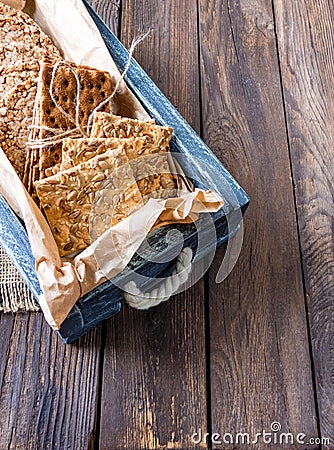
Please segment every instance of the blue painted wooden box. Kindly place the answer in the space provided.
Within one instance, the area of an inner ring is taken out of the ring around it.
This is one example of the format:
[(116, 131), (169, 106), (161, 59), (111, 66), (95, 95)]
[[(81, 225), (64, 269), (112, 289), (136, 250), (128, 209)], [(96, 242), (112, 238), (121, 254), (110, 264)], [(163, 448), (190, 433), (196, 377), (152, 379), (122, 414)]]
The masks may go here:
[[(205, 238), (207, 223), (207, 214), (202, 215), (196, 224), (179, 225), (175, 226), (183, 234), (183, 246), (191, 247), (198, 260), (219, 246), (238, 230), (240, 220), (248, 205), (249, 198), (200, 138), (181, 116), (137, 63), (133, 61), (125, 79), (129, 86), (148, 112), (159, 124), (172, 126), (174, 133), (171, 145), (172, 150), (181, 154), (181, 166), (197, 187), (210, 188), (222, 195), (226, 203), (223, 209), (211, 215), (215, 225), (217, 239), (213, 242), (208, 236), (208, 244), (198, 252), (198, 228)], [(175, 260), (165, 263), (152, 260), (150, 253), (158, 250), (161, 261), (168, 261), (171, 248), (165, 239), (172, 226), (167, 226), (150, 233), (149, 238), (150, 247), (134, 256), (127, 267), (114, 282), (107, 282), (93, 290), (78, 301), (62, 325), (59, 334), (64, 342), (71, 343), (100, 323), (120, 311), (123, 299), (122, 291), (118, 286), (131, 280), (133, 270), (157, 280), (168, 275), (173, 271)], [(37, 299), (41, 291), (35, 271), (35, 262), (31, 252), (29, 241), (23, 225), (0, 195), (0, 242)], [(103, 37), (110, 53), (122, 73), (128, 60), (128, 52), (93, 10), (84, 2)], [(152, 281), (149, 288), (152, 289)], [(140, 287), (145, 290), (145, 286)]]

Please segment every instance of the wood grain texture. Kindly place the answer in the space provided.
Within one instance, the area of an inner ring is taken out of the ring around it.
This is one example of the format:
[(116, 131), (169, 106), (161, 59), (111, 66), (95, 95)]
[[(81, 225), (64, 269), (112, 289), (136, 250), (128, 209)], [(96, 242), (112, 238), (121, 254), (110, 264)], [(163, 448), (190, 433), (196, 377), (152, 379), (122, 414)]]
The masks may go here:
[(164, 448), (187, 449), (196, 447), (191, 443), (190, 437), (194, 429), (206, 427), (206, 409), (204, 327), (204, 322), (200, 320), (203, 316), (203, 303), (198, 300), (203, 293), (199, 285), (200, 292), (195, 296), (192, 289), (185, 295), (175, 297), (168, 302), (147, 312), (134, 311), (125, 306), (122, 313), (108, 323), (107, 343), (105, 353), (102, 399), (101, 430), (100, 449), (157, 449)]
[[(245, 218), (245, 237), (243, 249), (236, 267), (228, 279), (220, 285), (215, 285), (215, 278), (220, 262), (219, 255), (210, 274), (210, 315), (212, 432), (249, 432), (253, 436), (264, 429), (269, 430), (273, 421), (280, 422), (283, 432), (299, 433), (302, 429), (310, 436), (318, 436), (317, 428), (301, 268), (288, 147), (284, 117), (271, 2), (263, 0), (230, 0), (223, 2), (212, 0), (200, 0), (200, 26), (203, 91), (203, 120), (204, 138), (226, 166), (250, 195), (252, 202)], [(263, 450), (263, 443), (259, 442), (255, 447)], [(305, 448), (296, 444), (288, 448)]]
[(332, 444), (329, 448), (334, 448), (334, 270), (334, 255), (333, 228), (334, 206), (333, 198), (334, 190), (334, 107), (333, 103), (334, 93), (333, 79), (334, 73), (334, 51), (333, 47), (334, 33), (333, 23), (334, 7), (333, 2), (306, 0), (296, 2), (274, 0), (279, 52), (280, 58), (294, 182), (296, 187), (296, 198), (301, 245), (310, 319), (321, 433), (323, 437), (329, 438)]
[(118, 36), (121, 14), (121, 0), (88, 0), (88, 2), (94, 9), (104, 21), (113, 32)]
[[(104, 363), (100, 439), (100, 449), (135, 450), (171, 448), (187, 450), (196, 447), (189, 438), (197, 427), (206, 427), (206, 402), (204, 304), (204, 290), (202, 281), (184, 295), (176, 296), (168, 302), (147, 312), (138, 312), (124, 305), (123, 312), (108, 323)], [(197, 40), (197, 1), (157, 1), (131, 0), (123, 2), (122, 12), (122, 41), (128, 46), (134, 36), (143, 31), (151, 30), (151, 36), (136, 49), (135, 58), (197, 131), (200, 125), (199, 106), (198, 53)]]
[(93, 448), (95, 437), (97, 396), (97, 385), (99, 378), (100, 345), (101, 337), (100, 329), (95, 330), (74, 346), (66, 346), (55, 333), (50, 330), (41, 313), (34, 314), (0, 315), (1, 350), (0, 377), (1, 392), (0, 397), (0, 408), (3, 413), (0, 422), (0, 449), (13, 448), (20, 450), (35, 449)]

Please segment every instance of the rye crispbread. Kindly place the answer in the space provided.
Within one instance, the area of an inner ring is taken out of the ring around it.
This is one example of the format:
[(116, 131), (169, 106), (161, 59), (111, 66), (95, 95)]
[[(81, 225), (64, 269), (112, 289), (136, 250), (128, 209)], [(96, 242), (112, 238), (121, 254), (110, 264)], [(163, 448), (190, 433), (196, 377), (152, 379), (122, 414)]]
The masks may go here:
[[(57, 104), (53, 101), (50, 92), (50, 87), (54, 64), (47, 60), (42, 62), (39, 81), (40, 88), (36, 105), (35, 118), (36, 125), (53, 129), (66, 131), (76, 128), (75, 120), (76, 116), (77, 96), (77, 81), (73, 71), (77, 74), (80, 82), (79, 114), (78, 119), (80, 126), (85, 130), (87, 126), (89, 116), (97, 106), (110, 96), (115, 84), (109, 73), (88, 67), (84, 66), (77, 66), (71, 63), (71, 67), (61, 65), (55, 73), (52, 92)], [(46, 170), (56, 165), (61, 163), (61, 144), (56, 144), (40, 149), (39, 158), (39, 176), (41, 180), (47, 175)], [(52, 135), (53, 133), (47, 130), (42, 129), (38, 134), (38, 139), (43, 139)], [(110, 102), (101, 109), (104, 110), (110, 110)], [(72, 119), (65, 115), (57, 106), (61, 107)]]

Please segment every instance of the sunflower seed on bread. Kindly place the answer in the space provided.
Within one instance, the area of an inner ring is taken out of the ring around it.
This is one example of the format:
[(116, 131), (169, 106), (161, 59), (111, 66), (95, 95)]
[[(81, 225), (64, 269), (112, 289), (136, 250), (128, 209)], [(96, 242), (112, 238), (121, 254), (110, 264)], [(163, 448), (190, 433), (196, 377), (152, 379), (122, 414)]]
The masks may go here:
[(63, 256), (86, 248), (96, 238), (109, 228), (131, 214), (141, 203), (141, 197), (134, 179), (130, 165), (124, 163), (127, 159), (124, 150), (120, 149), (116, 156), (114, 151), (108, 151), (72, 168), (42, 180), (35, 182), (36, 191), (58, 246), (60, 255)]
[(93, 138), (118, 138), (141, 137), (145, 137), (161, 147), (167, 147), (172, 136), (173, 129), (169, 127), (163, 127), (156, 125), (154, 120), (146, 121), (141, 121), (125, 117), (122, 117), (102, 112), (97, 112), (94, 116), (92, 131), (90, 136)]

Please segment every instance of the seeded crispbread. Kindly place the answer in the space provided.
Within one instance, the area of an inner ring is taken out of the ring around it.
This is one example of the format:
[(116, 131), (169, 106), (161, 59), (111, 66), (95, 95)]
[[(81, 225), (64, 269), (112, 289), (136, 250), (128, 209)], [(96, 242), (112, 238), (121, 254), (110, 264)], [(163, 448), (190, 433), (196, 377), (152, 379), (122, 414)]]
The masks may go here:
[[(28, 140), (27, 123), (31, 124), (32, 112), (31, 92), (35, 89), (35, 84), (39, 71), (39, 62), (46, 53), (57, 59), (61, 57), (58, 50), (47, 36), (43, 33), (39, 27), (27, 14), (0, 3), (0, 94), (2, 111), (7, 110), (13, 124), (9, 124), (5, 117), (1, 114), (0, 123), (1, 131), (0, 144), (24, 181), (27, 188), (30, 175), (29, 158), (26, 162), (27, 172), (22, 169), (22, 159), (27, 153), (22, 144)], [(15, 136), (15, 130), (20, 132)], [(23, 106), (19, 110), (18, 105)], [(21, 94), (22, 100), (18, 98)]]
[[(152, 153), (160, 152), (167, 152), (169, 149), (169, 144), (173, 131), (171, 127), (163, 127), (156, 125), (154, 121), (145, 122), (133, 119), (118, 116), (106, 113), (97, 112), (94, 117), (93, 125), (91, 133), (91, 138), (131, 138), (138, 137), (145, 138), (145, 144), (138, 140), (136, 145), (129, 146), (126, 150), (129, 160), (139, 159), (135, 163), (133, 168), (140, 192), (144, 196), (149, 196), (153, 193), (160, 195), (163, 191), (176, 189), (176, 181), (174, 177), (170, 172), (168, 163), (165, 157), (154, 158), (146, 156)], [(138, 158), (143, 155), (145, 158)]]
[(177, 185), (175, 177), (171, 174), (167, 157), (167, 153), (161, 153), (157, 154), (152, 154), (144, 156), (134, 160), (132, 168), (136, 179), (139, 190), (143, 198), (146, 200), (151, 197), (157, 197), (166, 198), (175, 196)]
[(140, 191), (143, 196), (147, 196), (153, 192), (168, 189), (176, 189), (176, 181), (170, 171), (167, 159), (165, 154), (167, 150), (166, 147), (161, 149), (160, 147), (146, 137), (138, 138), (108, 138), (86, 139), (75, 139), (67, 138), (63, 140), (62, 157), (62, 163), (61, 170), (68, 169), (88, 160), (97, 155), (103, 153), (108, 150), (122, 148), (124, 149), (128, 159), (131, 163), (132, 169)]
[(61, 169), (65, 170), (86, 161), (99, 154), (103, 153), (109, 149), (124, 148), (126, 154), (130, 161), (135, 159), (142, 155), (146, 155), (156, 153), (160, 151), (166, 151), (150, 141), (145, 137), (138, 138), (90, 138), (76, 139), (66, 138), (63, 140), (62, 155), (62, 162)]
[[(61, 256), (86, 248), (97, 237), (109, 228), (132, 213), (134, 209), (141, 204), (141, 196), (135, 183), (130, 165), (122, 163), (127, 159), (124, 150), (120, 149), (116, 156), (114, 151), (109, 151), (97, 156), (82, 164), (75, 167), (39, 181), (35, 182), (36, 191), (58, 246)], [(92, 233), (89, 232), (90, 222)], [(108, 180), (108, 186), (104, 185)], [(96, 199), (97, 192), (100, 191)]]
[(8, 95), (0, 101), (0, 145), (20, 177), (23, 179), (24, 169), (26, 161), (27, 155), (26, 143), (30, 132), (29, 127), (32, 123), (33, 108), (37, 87), (35, 79), (28, 79), (24, 82), (14, 87)]
[(62, 161), (60, 169), (62, 170), (66, 170), (87, 161), (92, 158), (109, 150), (120, 149), (124, 149), (124, 139), (99, 139), (81, 138), (77, 139), (65, 138), (62, 144)]
[[(115, 82), (107, 72), (102, 71), (84, 66), (77, 66), (71, 63), (71, 69), (67, 66), (60, 66), (55, 74), (53, 85), (53, 94), (58, 106), (60, 106), (72, 119), (72, 120), (65, 116), (57, 107), (53, 101), (50, 94), (50, 86), (54, 64), (47, 59), (42, 64), (39, 81), (41, 88), (39, 95), (39, 101), (37, 105), (38, 111), (36, 113), (37, 124), (43, 127), (47, 127), (53, 129), (70, 130), (76, 127), (74, 120), (76, 116), (77, 94), (77, 82), (73, 69), (79, 78), (81, 88), (80, 93), (79, 121), (80, 126), (86, 128), (89, 116), (98, 105), (111, 95)], [(40, 149), (39, 175), (42, 180), (46, 175), (45, 170), (61, 162), (61, 144), (54, 144), (56, 145)], [(38, 137), (41, 139), (53, 135), (49, 131), (41, 129)], [(101, 110), (110, 110), (110, 105), (108, 102)]]
[(173, 129), (170, 127), (163, 127), (156, 125), (154, 120), (144, 122), (134, 119), (114, 115), (103, 112), (97, 112), (94, 116), (93, 125), (90, 137), (95, 138), (118, 138), (141, 137), (147, 137), (151, 142), (155, 142), (160, 148), (167, 147), (172, 136)]
[(6, 67), (16, 63), (18, 61), (26, 61), (41, 60), (46, 51), (57, 59), (61, 57), (58, 50), (53, 44), (49, 37), (45, 35), (39, 27), (27, 14), (0, 3), (0, 66)]
[[(25, 86), (29, 89), (32, 89), (31, 94), (28, 95), (29, 102), (23, 110), (19, 109), (18, 113), (19, 115), (18, 120), (21, 122), (22, 110), (24, 114), (24, 123), (28, 126), (33, 123), (33, 108), (34, 106), (33, 97), (36, 93), (36, 86), (38, 79), (39, 65), (39, 61), (35, 60), (31, 61), (24, 61), (20, 60), (9, 66), (0, 67), (0, 98), (2, 95), (2, 100), (0, 103), (6, 103), (6, 97), (8, 97), (7, 102), (18, 89), (18, 85)], [(24, 140), (20, 139), (20, 143), (17, 148), (15, 140), (16, 142), (15, 136), (8, 135), (7, 140), (4, 134), (2, 137), (8, 141), (12, 139), (14, 152), (13, 159), (17, 159), (16, 153), (19, 152), (25, 160), (22, 172), (20, 169), (19, 173), (26, 188), (29, 190), (29, 186), (31, 159), (31, 150), (23, 145), (28, 139), (29, 134), (29, 130), (26, 126), (26, 130), (24, 133)], [(20, 167), (23, 163), (19, 157)]]

